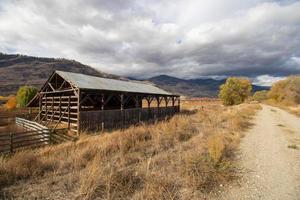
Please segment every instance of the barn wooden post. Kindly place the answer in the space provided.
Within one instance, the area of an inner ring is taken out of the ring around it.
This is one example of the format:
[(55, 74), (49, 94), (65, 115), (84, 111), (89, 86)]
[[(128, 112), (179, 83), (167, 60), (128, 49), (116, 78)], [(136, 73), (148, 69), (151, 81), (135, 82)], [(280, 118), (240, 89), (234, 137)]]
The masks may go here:
[(170, 97), (164, 97), (165, 103), (165, 107), (167, 108), (168, 107), (169, 99), (168, 98)]
[(59, 97), (59, 119), (62, 115), (61, 102), (61, 94)]
[(123, 108), (124, 110), (124, 94), (121, 94), (120, 97), (120, 101), (121, 107), (120, 105), (121, 113), (121, 123), (122, 129), (124, 124), (125, 119), (124, 114)]
[(175, 99), (176, 98), (172, 97), (172, 113), (175, 113), (176, 112), (175, 107)]
[(101, 112), (102, 110), (101, 117), (101, 128), (103, 133), (104, 129), (104, 117), (103, 119), (104, 113), (104, 108), (105, 104), (104, 106), (105, 102), (105, 97), (103, 93), (101, 93)]
[(139, 96), (137, 94), (135, 97), (134, 95), (135, 104), (135, 108), (139, 108)]
[(40, 93), (39, 98), (39, 113), (38, 120), (40, 123), (41, 118), (42, 106), (42, 96)]
[[(52, 115), (54, 115), (54, 95), (52, 98)], [(51, 123), (53, 121), (53, 117), (51, 117)]]
[[(45, 101), (46, 99), (45, 106), (45, 115), (47, 115), (42, 118), (45, 118), (47, 119), (48, 110), (47, 105), (48, 101), (47, 103), (47, 95), (45, 95)], [(42, 121), (41, 122), (42, 124)]]
[(164, 116), (167, 116), (168, 115), (168, 111), (167, 107), (168, 109), (169, 97), (165, 96), (167, 97), (164, 97), (165, 103), (166, 108), (165, 106)]
[(148, 121), (151, 117), (151, 109), (150, 105), (151, 107), (151, 103), (153, 99), (154, 98), (147, 96), (149, 97), (146, 97), (147, 102), (148, 106), (148, 117), (147, 115), (148, 119)]
[(81, 120), (80, 117), (81, 103), (80, 105), (81, 97), (81, 93), (80, 89), (78, 89), (77, 100), (78, 100), (77, 103), (77, 134), (79, 137), (80, 133), (80, 129), (81, 127), (80, 128), (81, 122), (80, 124)]
[(157, 95), (156, 97), (157, 103), (157, 114), (159, 118), (160, 115), (160, 99)]
[(140, 120), (141, 116), (141, 109), (139, 109), (139, 96), (137, 95), (134, 96), (135, 103), (135, 107), (138, 111), (138, 122), (142, 121)]
[(70, 131), (70, 104), (71, 98), (69, 94), (68, 99), (68, 128)]

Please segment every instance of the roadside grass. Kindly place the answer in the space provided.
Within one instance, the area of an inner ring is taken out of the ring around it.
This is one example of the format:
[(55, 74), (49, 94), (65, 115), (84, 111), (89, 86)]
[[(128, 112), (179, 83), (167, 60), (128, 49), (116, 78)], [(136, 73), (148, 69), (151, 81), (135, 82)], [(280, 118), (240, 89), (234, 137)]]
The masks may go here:
[(235, 179), (236, 173), (235, 156), (243, 133), (251, 124), (251, 118), (261, 106), (257, 104), (246, 104), (230, 107), (224, 107), (219, 104), (208, 104), (195, 111), (177, 115), (168, 120), (151, 124), (145, 124), (94, 136), (85, 136), (75, 143), (66, 143), (35, 150), (30, 150), (18, 152), (9, 157), (0, 157), (0, 184), (1, 192), (11, 198), (40, 199), (47, 198), (54, 199), (62, 196), (68, 199), (181, 199), (201, 199), (205, 194), (213, 191), (219, 185)]
[(266, 100), (264, 103), (269, 105), (277, 107), (287, 111), (292, 114), (296, 115), (296, 116), (300, 117), (300, 105), (295, 104), (291, 104), (276, 102), (274, 100), (268, 99), (270, 100)]

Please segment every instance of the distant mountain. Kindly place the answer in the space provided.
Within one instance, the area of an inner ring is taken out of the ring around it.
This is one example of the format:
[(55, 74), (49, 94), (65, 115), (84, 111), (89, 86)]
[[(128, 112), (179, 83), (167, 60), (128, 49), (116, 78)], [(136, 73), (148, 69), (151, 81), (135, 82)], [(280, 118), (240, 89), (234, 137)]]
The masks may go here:
[[(40, 88), (46, 81), (54, 70), (71, 71), (69, 72), (81, 73), (95, 76), (119, 79), (127, 79), (118, 76), (100, 72), (87, 65), (82, 64), (74, 60), (47, 58), (28, 56), (16, 54), (6, 54), (0, 53), (0, 96), (5, 96), (11, 94), (15, 94), (19, 87), (23, 85), (32, 85)], [(180, 94), (184, 96), (195, 97), (217, 97), (218, 92), (220, 85), (224, 83), (226, 80), (204, 79), (182, 79), (165, 75), (160, 75), (142, 81), (151, 82), (164, 89), (173, 93)], [(267, 87), (253, 86), (254, 91), (268, 89)], [(132, 80), (136, 80), (138, 79), (128, 78)]]
[(68, 71), (86, 74), (100, 77), (119, 78), (118, 76), (113, 75), (100, 72), (88, 66), (76, 61), (72, 60), (63, 59), (47, 58), (28, 56), (16, 54), (6, 54), (0, 53), (0, 95), (7, 95), (16, 93), (19, 87), (23, 85), (32, 85), (40, 88), (45, 82), (49, 77), (54, 70)]
[[(147, 79), (147, 81), (151, 82), (164, 89), (173, 93), (176, 93), (184, 96), (193, 97), (217, 97), (219, 90), (220, 85), (222, 85), (227, 80), (217, 80), (209, 78), (207, 79), (182, 79), (170, 76), (164, 75), (159, 75), (161, 76), (157, 76)], [(261, 90), (269, 89), (268, 87), (264, 87), (255, 85), (253, 85), (253, 92)]]

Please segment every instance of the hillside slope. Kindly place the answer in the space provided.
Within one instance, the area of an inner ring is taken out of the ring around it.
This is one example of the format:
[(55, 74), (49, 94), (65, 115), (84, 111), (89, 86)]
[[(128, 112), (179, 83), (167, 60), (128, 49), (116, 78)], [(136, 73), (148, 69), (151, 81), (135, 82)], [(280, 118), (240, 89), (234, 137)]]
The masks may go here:
[[(225, 79), (221, 80), (217, 80), (209, 78), (205, 79), (181, 79), (165, 75), (164, 75), (153, 77), (147, 80), (157, 85), (162, 88), (171, 92), (180, 94), (185, 96), (194, 97), (217, 97), (219, 90), (220, 84), (221, 86), (224, 82), (225, 84)], [(265, 87), (254, 85), (253, 84), (253, 89), (254, 93), (256, 91), (269, 89), (269, 87)]]
[(27, 56), (15, 54), (4, 54), (0, 53), (0, 95), (7, 95), (15, 93), (20, 86), (25, 85), (32, 85), (37, 87), (41, 87), (54, 70), (58, 70), (69, 71), (91, 75), (103, 77), (118, 78), (117, 76), (104, 73), (98, 71), (88, 66), (76, 61), (64, 59), (46, 58)]
[[(122, 77), (101, 72), (98, 71), (87, 65), (82, 64), (74, 60), (47, 58), (36, 57), (14, 54), (4, 54), (0, 53), (0, 96), (4, 96), (15, 93), (21, 85), (32, 85), (40, 88), (51, 74), (55, 70), (69, 71), (77, 73), (81, 73), (96, 76), (120, 79)], [(217, 97), (218, 92), (220, 85), (224, 83), (226, 80), (204, 79), (182, 79), (164, 75), (153, 77), (142, 81), (152, 82), (159, 87), (173, 93), (191, 97)], [(253, 90), (255, 91), (269, 89), (268, 87), (262, 87), (253, 85)]]

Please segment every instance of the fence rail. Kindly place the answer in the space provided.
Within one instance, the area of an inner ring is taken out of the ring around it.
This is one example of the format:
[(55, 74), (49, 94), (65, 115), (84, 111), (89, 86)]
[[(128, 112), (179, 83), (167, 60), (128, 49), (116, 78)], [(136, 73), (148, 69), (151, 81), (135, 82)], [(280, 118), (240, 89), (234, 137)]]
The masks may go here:
[(26, 131), (14, 133), (5, 133), (0, 135), (0, 153), (12, 153), (18, 150), (28, 148), (39, 147), (48, 145), (54, 143), (60, 143), (66, 141), (75, 141), (77, 138), (70, 136), (66, 134), (67, 129), (62, 129), (50, 130), (46, 127), (35, 122), (20, 118), (16, 118), (16, 125), (23, 127)]

